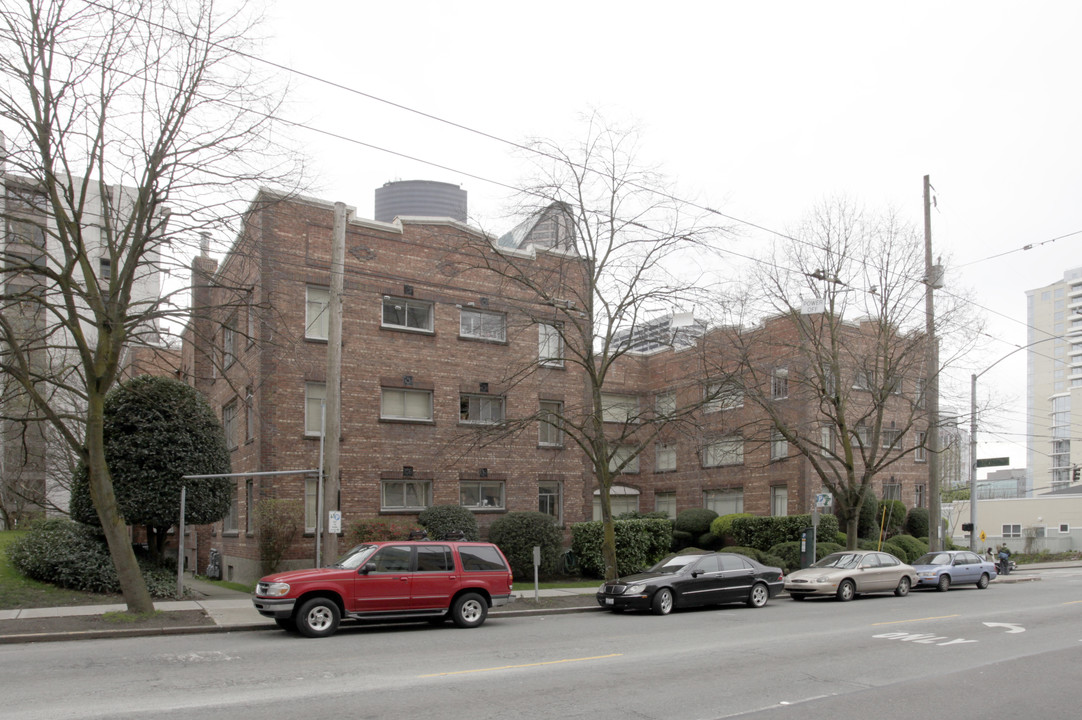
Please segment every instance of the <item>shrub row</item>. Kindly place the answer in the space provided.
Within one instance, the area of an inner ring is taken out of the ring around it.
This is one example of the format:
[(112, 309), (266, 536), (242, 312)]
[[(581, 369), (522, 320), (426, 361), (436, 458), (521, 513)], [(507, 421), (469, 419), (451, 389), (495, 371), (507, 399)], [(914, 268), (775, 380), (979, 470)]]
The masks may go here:
[[(771, 548), (780, 543), (792, 541), (799, 541), (804, 530), (812, 525), (811, 514), (783, 516), (748, 516), (734, 517), (731, 522), (731, 534), (735, 543), (740, 546), (760, 548)], [(819, 542), (827, 542), (834, 541), (838, 532), (838, 521), (834, 515), (820, 515), (815, 538)]]
[[(120, 593), (120, 584), (104, 537), (98, 529), (63, 518), (51, 518), (34, 523), (25, 535), (9, 545), (7, 551), (11, 564), (23, 574), (32, 579), (79, 591), (103, 593)], [(152, 566), (140, 558), (140, 565), (150, 593), (153, 597), (176, 597), (176, 570), (160, 566)]]
[[(614, 520), (615, 539), (618, 575), (626, 575), (645, 570), (667, 554), (670, 550), (673, 540), (672, 522), (664, 519), (629, 519), (625, 520)], [(603, 526), (601, 520), (572, 524), (572, 549), (584, 574), (599, 577), (604, 577), (604, 562), (602, 554)]]

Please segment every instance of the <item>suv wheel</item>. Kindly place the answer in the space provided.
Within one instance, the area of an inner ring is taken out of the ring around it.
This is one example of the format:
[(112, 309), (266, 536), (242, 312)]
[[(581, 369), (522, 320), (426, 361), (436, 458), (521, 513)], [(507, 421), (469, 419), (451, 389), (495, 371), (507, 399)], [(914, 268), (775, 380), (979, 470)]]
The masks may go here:
[(474, 593), (466, 593), (456, 599), (451, 610), (451, 616), (455, 625), (461, 628), (471, 628), (480, 626), (486, 619), (488, 607), (486, 601), (481, 595)]
[(297, 630), (304, 636), (314, 638), (329, 636), (335, 632), (338, 626), (340, 618), (340, 612), (336, 603), (332, 600), (325, 598), (313, 598), (302, 605), (296, 615)]

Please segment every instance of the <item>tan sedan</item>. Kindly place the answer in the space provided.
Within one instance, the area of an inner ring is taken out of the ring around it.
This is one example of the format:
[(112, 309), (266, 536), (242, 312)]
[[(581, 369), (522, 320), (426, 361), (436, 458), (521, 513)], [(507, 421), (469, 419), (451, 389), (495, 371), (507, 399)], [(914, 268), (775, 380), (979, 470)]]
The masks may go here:
[(853, 550), (834, 553), (826, 556), (806, 569), (793, 572), (785, 577), (784, 588), (794, 600), (803, 600), (805, 596), (820, 595), (832, 595), (841, 601), (852, 600), (857, 594), (887, 592), (893, 592), (898, 596), (905, 596), (918, 579), (916, 570), (893, 555), (885, 552), (862, 550)]

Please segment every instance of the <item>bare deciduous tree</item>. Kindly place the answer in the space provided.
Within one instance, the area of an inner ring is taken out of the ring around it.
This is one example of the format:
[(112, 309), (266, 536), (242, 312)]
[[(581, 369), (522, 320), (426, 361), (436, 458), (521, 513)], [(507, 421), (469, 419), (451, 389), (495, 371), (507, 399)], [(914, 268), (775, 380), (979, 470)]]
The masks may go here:
[(664, 347), (696, 337), (695, 327), (679, 327), (668, 319), (705, 298), (689, 259), (706, 252), (721, 233), (674, 196), (662, 175), (637, 165), (637, 135), (606, 126), (596, 116), (589, 121), (584, 141), (569, 148), (551, 141), (537, 141), (531, 147), (538, 170), (537, 180), (523, 187), (518, 215), (528, 218), (495, 242), (473, 238), (468, 271), (484, 270), (509, 289), (505, 296), (523, 298), (517, 313), (537, 335), (539, 352), (532, 363), (507, 369), (506, 385), (524, 382), (557, 367), (582, 378), (581, 394), (518, 416), (510, 412), (498, 429), (490, 429), (482, 436), (489, 439), (544, 426), (582, 451), (599, 493), (604, 533), (603, 551), (606, 577), (613, 577), (617, 569), (610, 492), (616, 479), (638, 461), (639, 454), (665, 429), (693, 422), (698, 405), (648, 405), (633, 391), (622, 395), (618, 364), (630, 352), (649, 346)]
[(117, 380), (124, 347), (158, 341), (162, 321), (182, 313), (160, 279), (172, 263), (183, 264), (184, 240), (202, 229), (226, 225), (239, 215), (244, 193), (290, 175), (293, 162), (268, 140), (277, 102), (252, 73), (243, 50), (252, 29), (244, 8), (223, 15), (212, 0), (21, 0), (0, 8), (0, 130), (9, 142), (2, 158), (5, 201), (0, 210), (7, 226), (2, 270), (5, 289), (0, 307), (0, 361), (8, 381), (8, 408), (13, 398), (25, 411), (25, 422), (47, 422), (89, 469), (91, 492), (130, 612), (151, 612), (153, 607), (133, 553), (124, 519), (119, 513), (102, 448), (103, 398)]
[[(924, 248), (919, 234), (892, 215), (870, 217), (843, 199), (822, 203), (794, 235), (778, 244), (770, 261), (759, 263), (740, 306), (741, 317), (715, 341), (723, 345), (706, 356), (728, 358), (727, 375), (738, 378), (745, 398), (761, 411), (764, 419), (758, 430), (764, 443), (772, 436), (798, 451), (834, 498), (834, 510), (846, 530), (849, 546), (855, 549), (861, 504), (874, 479), (903, 459), (925, 451), (928, 416), (924, 401), (924, 387), (934, 370), (927, 367), (924, 296)], [(759, 318), (770, 317), (771, 333), (744, 330), (752, 307)], [(936, 322), (944, 331), (957, 321), (958, 312), (947, 304)], [(778, 403), (780, 383), (787, 394), (804, 402)]]

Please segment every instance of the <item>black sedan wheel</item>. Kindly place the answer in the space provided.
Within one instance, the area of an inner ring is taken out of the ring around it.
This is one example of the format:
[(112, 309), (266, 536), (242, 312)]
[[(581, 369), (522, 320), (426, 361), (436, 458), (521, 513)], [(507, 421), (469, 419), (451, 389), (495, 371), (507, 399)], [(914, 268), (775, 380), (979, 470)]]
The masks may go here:
[(900, 579), (899, 583), (894, 592), (895, 596), (902, 597), (908, 595), (911, 585), (910, 577), (904, 576)]
[(747, 602), (747, 606), (754, 608), (761, 608), (767, 604), (769, 597), (769, 592), (767, 586), (761, 583), (756, 583), (751, 589)]
[(674, 606), (672, 591), (667, 588), (661, 588), (655, 594), (652, 601), (651, 606), (653, 614), (658, 615), (666, 615), (670, 613)]

